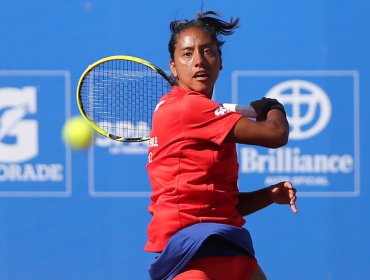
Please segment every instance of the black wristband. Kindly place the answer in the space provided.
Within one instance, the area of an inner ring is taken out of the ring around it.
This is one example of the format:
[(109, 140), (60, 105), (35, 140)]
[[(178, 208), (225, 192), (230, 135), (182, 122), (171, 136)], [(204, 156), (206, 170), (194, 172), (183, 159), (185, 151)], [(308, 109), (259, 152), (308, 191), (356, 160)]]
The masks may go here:
[(262, 114), (264, 118), (265, 119), (266, 119), (268, 112), (273, 109), (277, 109), (284, 113), (285, 117), (286, 115), (286, 113), (283, 105), (276, 100), (272, 99), (265, 103), (262, 109)]

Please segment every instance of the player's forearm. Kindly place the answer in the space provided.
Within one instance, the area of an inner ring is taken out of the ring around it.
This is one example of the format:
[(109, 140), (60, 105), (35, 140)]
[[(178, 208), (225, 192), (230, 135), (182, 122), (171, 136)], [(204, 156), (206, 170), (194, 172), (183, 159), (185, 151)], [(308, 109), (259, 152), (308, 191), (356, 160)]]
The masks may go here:
[(238, 197), (239, 199), (239, 203), (237, 207), (237, 208), (241, 215), (245, 216), (251, 214), (264, 208), (272, 204), (273, 202), (269, 192), (270, 192), (269, 187), (267, 188), (262, 189), (252, 192), (241, 192)]
[(270, 147), (275, 148), (277, 148), (283, 146), (288, 142), (289, 132), (289, 125), (285, 116), (281, 111), (277, 110), (271, 110), (268, 114), (265, 122), (269, 127), (270, 132), (271, 130)]

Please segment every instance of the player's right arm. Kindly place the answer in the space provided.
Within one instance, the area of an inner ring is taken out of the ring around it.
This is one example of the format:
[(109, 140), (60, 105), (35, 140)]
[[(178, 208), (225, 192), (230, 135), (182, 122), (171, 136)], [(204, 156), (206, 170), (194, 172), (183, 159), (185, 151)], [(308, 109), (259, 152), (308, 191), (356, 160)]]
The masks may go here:
[[(247, 118), (240, 118), (231, 130), (226, 138), (226, 141), (261, 146), (271, 148), (277, 148), (283, 146), (288, 143), (289, 130), (289, 126), (284, 109), (281, 104), (277, 102), (277, 100), (264, 98), (253, 102), (251, 104), (255, 109), (257, 113), (257, 121), (251, 120)], [(270, 106), (267, 102), (274, 104), (275, 101), (275, 105)]]

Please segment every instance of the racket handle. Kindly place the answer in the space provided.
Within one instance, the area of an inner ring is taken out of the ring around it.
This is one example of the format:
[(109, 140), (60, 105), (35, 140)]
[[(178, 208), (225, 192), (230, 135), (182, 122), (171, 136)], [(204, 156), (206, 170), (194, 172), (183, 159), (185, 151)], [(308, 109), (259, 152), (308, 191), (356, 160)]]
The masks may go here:
[(222, 103), (223, 107), (224, 107), (230, 111), (239, 113), (246, 117), (251, 118), (256, 118), (257, 115), (253, 107), (252, 106), (235, 104), (227, 103)]

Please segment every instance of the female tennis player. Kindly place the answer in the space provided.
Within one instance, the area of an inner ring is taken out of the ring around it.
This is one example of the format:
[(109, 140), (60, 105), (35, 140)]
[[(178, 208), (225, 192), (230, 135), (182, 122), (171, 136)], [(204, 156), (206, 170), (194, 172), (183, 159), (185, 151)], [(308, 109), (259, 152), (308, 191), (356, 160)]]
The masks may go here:
[(267, 279), (255, 257), (252, 240), (248, 231), (244, 228), (245, 220), (243, 216), (249, 215), (274, 203), (290, 205), (293, 212), (297, 212), (296, 205), (296, 191), (290, 182), (285, 182), (250, 192), (239, 192), (237, 184), (238, 170), (236, 143), (274, 148), (282, 147), (288, 140), (289, 129), (284, 108), (276, 99), (263, 98), (250, 103), (257, 113), (257, 120), (251, 120), (236, 112), (231, 112), (211, 99), (215, 83), (222, 68), (221, 49), (223, 42), (220, 35), (230, 35), (238, 27), (239, 19), (226, 22), (219, 18), (219, 14), (213, 11), (199, 13), (193, 20), (175, 21), (170, 24), (171, 36), (169, 43), (170, 69), (177, 82), (170, 93), (163, 96), (154, 113), (148, 152), (148, 163), (147, 168), (152, 188), (151, 202), (148, 208), (152, 218), (148, 228), (148, 240), (145, 246), (145, 251), (161, 253), (149, 268), (150, 279), (203, 279), (226, 280)]

